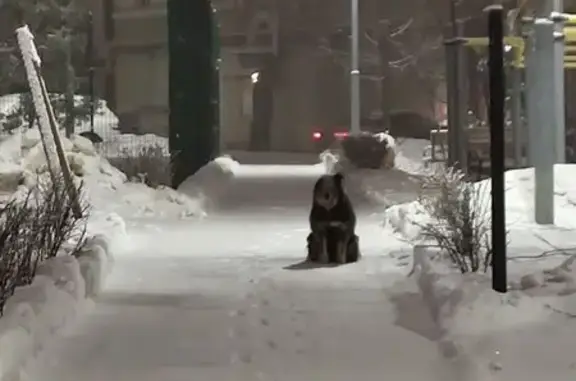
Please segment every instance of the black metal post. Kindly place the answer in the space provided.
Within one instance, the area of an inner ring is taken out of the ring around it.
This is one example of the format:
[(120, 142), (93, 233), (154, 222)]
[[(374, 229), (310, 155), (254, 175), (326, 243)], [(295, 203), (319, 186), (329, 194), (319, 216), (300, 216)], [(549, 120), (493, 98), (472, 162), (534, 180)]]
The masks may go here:
[(490, 132), (491, 182), (492, 208), (492, 245), (493, 249), (492, 260), (492, 282), (494, 290), (501, 293), (507, 292), (506, 228), (505, 221), (505, 133), (505, 87), (503, 31), (503, 7), (499, 5), (494, 5), (487, 8), (488, 18), (489, 56), (488, 66), (489, 70), (489, 91), (490, 95), (489, 110)]
[(94, 60), (93, 25), (93, 21), (92, 12), (88, 12), (88, 28), (87, 45), (88, 65), (89, 73), (88, 82), (90, 101), (90, 131), (94, 134), (94, 120), (96, 109), (95, 100), (94, 75), (95, 75)]

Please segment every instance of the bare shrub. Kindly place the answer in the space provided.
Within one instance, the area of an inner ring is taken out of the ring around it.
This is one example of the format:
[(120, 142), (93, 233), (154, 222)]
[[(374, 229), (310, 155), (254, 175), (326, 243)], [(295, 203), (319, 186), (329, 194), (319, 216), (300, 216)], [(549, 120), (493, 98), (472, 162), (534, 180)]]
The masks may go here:
[(432, 241), (445, 252), (462, 273), (475, 272), (481, 270), (486, 271), (491, 262), (492, 256), (491, 233), (491, 216), (490, 203), (488, 202), (490, 191), (486, 182), (473, 183), (468, 181), (463, 173), (454, 169), (441, 169), (423, 179), (421, 185), (421, 192), (419, 200), (425, 211), (431, 218), (428, 222), (420, 225), (422, 236)]
[(31, 245), (26, 246), (26, 239), (31, 237), (27, 226), (31, 216), (29, 204), (29, 196), (28, 194), (24, 202), (11, 201), (0, 208), (0, 220), (2, 225), (0, 229), (0, 314), (8, 298), (13, 294), (15, 289), (20, 283), (19, 273), (24, 264), (24, 257), (30, 254), (29, 249)]
[[(38, 188), (29, 190), (23, 199), (14, 199), (0, 207), (0, 313), (7, 299), (13, 294), (16, 287), (31, 283), (40, 263), (61, 253), (64, 249), (68, 249), (68, 254), (73, 254), (79, 251), (85, 243), (85, 224), (89, 209), (84, 205), (82, 216), (78, 218), (73, 212), (73, 208), (67, 194), (65, 183), (60, 176), (55, 183), (40, 182)], [(80, 186), (77, 193), (82, 196), (82, 190)]]
[(109, 163), (127, 175), (131, 181), (141, 182), (151, 187), (155, 188), (162, 185), (169, 186), (171, 183), (171, 163), (170, 156), (165, 153), (163, 147), (158, 144), (145, 146), (135, 152), (131, 152), (128, 148), (123, 148), (118, 156), (108, 157)]

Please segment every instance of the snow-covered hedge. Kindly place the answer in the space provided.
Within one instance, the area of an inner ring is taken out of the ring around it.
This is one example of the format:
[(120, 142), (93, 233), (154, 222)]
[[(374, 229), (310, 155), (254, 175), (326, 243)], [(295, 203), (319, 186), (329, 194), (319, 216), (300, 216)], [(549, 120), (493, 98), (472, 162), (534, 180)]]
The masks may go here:
[[(12, 214), (6, 218), (1, 219), (0, 234), (3, 242), (0, 254), (2, 278), (12, 281), (5, 301), (0, 319), (0, 380), (16, 379), (22, 368), (35, 352), (42, 348), (46, 341), (88, 305), (88, 300), (99, 293), (112, 265), (112, 254), (122, 249), (126, 235), (126, 228), (122, 218), (101, 208), (93, 208), (88, 220), (80, 219), (63, 235), (62, 222), (70, 221), (71, 215), (69, 208), (59, 209), (65, 193), (63, 188), (56, 195), (47, 170), (46, 159), (37, 130), (16, 131), (0, 140), (0, 208), (8, 207)], [(84, 200), (94, 206), (98, 194), (109, 184), (111, 178), (120, 179), (119, 186), (125, 181), (107, 162), (98, 156), (91, 142), (75, 135), (71, 140), (64, 139), (63, 145), (76, 181), (86, 191)], [(83, 231), (88, 239), (80, 246)], [(67, 238), (60, 241), (58, 235)]]
[(105, 279), (111, 269), (113, 252), (123, 245), (126, 234), (124, 222), (117, 216), (112, 215), (90, 223), (88, 232), (91, 236), (82, 250), (76, 256), (61, 254), (42, 263), (37, 268), (36, 275), (30, 284), (19, 287), (15, 290), (14, 295), (7, 300), (0, 322), (0, 380), (17, 379), (22, 369), (35, 353), (42, 349), (46, 342), (69, 323), (73, 322), (77, 315), (91, 305), (90, 298), (98, 294)]
[[(69, 139), (63, 138), (63, 147), (72, 171), (76, 176), (77, 182), (83, 181), (88, 200), (95, 210), (114, 212), (122, 216), (157, 217), (196, 217), (204, 215), (201, 202), (167, 187), (161, 186), (154, 189), (140, 183), (129, 182), (127, 176), (102, 157), (92, 143), (82, 136), (74, 135)], [(5, 194), (10, 194), (16, 191), (20, 193), (35, 185), (37, 178), (47, 176), (47, 168), (38, 130), (21, 130), (0, 139), (0, 198)]]

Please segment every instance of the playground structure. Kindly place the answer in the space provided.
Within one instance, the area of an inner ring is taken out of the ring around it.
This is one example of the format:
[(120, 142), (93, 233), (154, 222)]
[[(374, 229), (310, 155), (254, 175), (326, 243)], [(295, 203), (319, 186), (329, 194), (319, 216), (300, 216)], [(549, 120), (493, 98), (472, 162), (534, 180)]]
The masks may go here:
[[(565, 163), (565, 137), (564, 70), (576, 69), (576, 15), (553, 12), (547, 17), (522, 19), (516, 31), (508, 31), (508, 35), (502, 39), (506, 57), (507, 95), (507, 120), (505, 132), (506, 168), (518, 168), (535, 165), (542, 160)], [(488, 37), (455, 38), (445, 41), (446, 58), (448, 118), (447, 125), (431, 132), (432, 161), (445, 161), (464, 170), (475, 172), (487, 172), (490, 167), (489, 153), (490, 131), (486, 123), (473, 123), (470, 119), (466, 90), (468, 83), (464, 68), (468, 48), (477, 51), (487, 50), (489, 43)], [(548, 143), (549, 149), (543, 149)]]

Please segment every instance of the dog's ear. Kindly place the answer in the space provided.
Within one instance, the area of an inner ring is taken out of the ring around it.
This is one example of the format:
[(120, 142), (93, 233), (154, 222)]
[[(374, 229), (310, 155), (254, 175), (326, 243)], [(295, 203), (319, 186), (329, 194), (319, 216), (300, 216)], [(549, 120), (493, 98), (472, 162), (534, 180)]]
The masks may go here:
[(337, 172), (337, 173), (333, 175), (335, 182), (339, 187), (342, 185), (344, 179), (344, 175), (340, 172)]

